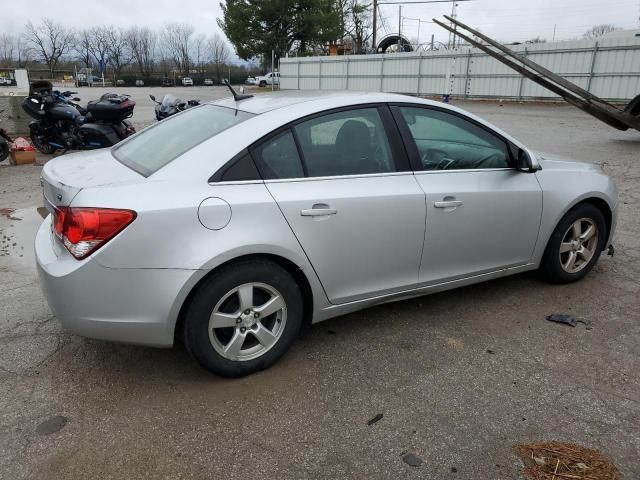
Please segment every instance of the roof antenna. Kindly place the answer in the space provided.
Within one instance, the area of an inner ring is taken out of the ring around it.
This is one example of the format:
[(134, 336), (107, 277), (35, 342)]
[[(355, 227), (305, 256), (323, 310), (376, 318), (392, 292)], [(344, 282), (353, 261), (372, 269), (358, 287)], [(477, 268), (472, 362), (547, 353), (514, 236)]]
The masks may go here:
[(233, 88), (230, 84), (227, 79), (224, 79), (223, 82), (229, 89), (231, 92), (236, 102), (253, 97), (253, 95), (247, 94), (238, 94)]

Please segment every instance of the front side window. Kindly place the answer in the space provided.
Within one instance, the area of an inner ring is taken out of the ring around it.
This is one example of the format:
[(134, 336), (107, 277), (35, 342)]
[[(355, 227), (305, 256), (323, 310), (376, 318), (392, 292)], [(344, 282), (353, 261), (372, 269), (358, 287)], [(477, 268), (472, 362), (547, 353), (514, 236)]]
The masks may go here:
[(398, 109), (406, 122), (417, 147), (422, 170), (447, 170), (497, 168), (509, 168), (510, 158), (507, 143), (502, 139), (483, 128), (459, 116), (438, 110), (415, 107), (399, 107)]
[(360, 108), (321, 116), (298, 124), (294, 128), (302, 153), (308, 177), (367, 174), (391, 172), (396, 170), (389, 140), (377, 108)]
[(112, 152), (116, 159), (130, 168), (145, 176), (149, 176), (197, 145), (229, 128), (254, 116), (246, 112), (214, 105), (203, 105), (162, 121), (146, 129), (130, 139), (119, 144), (113, 148)]

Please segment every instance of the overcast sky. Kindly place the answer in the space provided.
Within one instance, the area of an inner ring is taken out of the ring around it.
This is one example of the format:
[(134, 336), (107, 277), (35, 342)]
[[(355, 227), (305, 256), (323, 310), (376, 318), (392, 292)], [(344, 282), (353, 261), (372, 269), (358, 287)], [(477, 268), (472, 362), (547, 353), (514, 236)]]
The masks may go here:
[[(581, 37), (582, 33), (594, 24), (610, 23), (623, 28), (639, 28), (640, 0), (473, 0), (458, 2), (458, 18), (463, 21), (502, 41), (522, 41), (538, 36), (552, 40), (555, 23), (557, 40)], [(56, 2), (49, 0), (2, 0), (6, 4), (0, 19), (0, 32), (18, 33), (28, 20), (36, 21), (43, 16), (47, 16), (61, 23), (78, 28), (102, 24), (126, 27), (136, 25), (158, 28), (168, 22), (187, 22), (193, 24), (197, 31), (208, 35), (220, 31), (215, 20), (221, 13), (218, 0), (67, 0)], [(404, 22), (403, 32), (414, 40), (418, 32), (418, 22), (409, 18), (420, 18), (426, 22), (451, 11), (451, 3), (437, 3), (428, 5), (404, 5), (402, 15), (407, 18)], [(387, 32), (398, 32), (398, 7), (394, 5), (380, 5), (384, 20), (379, 31), (381, 37)], [(430, 23), (422, 23), (420, 29), (420, 42), (427, 42), (433, 32), (437, 40), (446, 41), (448, 32)]]

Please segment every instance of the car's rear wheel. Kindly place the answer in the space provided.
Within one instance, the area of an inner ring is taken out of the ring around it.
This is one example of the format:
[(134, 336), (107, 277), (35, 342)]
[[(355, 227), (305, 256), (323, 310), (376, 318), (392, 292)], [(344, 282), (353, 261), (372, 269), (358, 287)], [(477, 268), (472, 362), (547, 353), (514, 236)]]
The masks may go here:
[(265, 87), (267, 84), (267, 82), (263, 80), (264, 81), (260, 81), (259, 84), (260, 87)]
[(540, 271), (546, 279), (554, 283), (568, 283), (576, 281), (584, 277), (593, 267), (597, 261), (603, 249), (607, 236), (607, 229), (604, 215), (595, 205), (584, 203), (578, 205), (569, 211), (561, 220), (554, 231), (547, 245), (540, 267)]
[(219, 375), (230, 377), (244, 376), (266, 368), (271, 365), (287, 351), (299, 333), (303, 316), (303, 300), (299, 287), (289, 273), (278, 264), (265, 260), (249, 260), (225, 267), (205, 280), (195, 293), (187, 310), (184, 325), (184, 340), (189, 351), (204, 368)]

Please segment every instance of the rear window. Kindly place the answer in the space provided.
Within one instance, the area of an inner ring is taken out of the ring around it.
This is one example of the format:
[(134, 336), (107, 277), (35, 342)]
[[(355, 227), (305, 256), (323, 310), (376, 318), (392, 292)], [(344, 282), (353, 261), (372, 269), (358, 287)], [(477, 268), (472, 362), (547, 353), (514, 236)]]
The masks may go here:
[(255, 115), (234, 109), (211, 105), (203, 105), (164, 120), (141, 132), (134, 137), (116, 146), (112, 151), (117, 160), (146, 177), (151, 175), (190, 149), (225, 130), (254, 116)]

